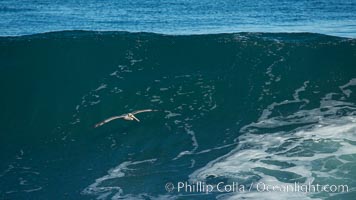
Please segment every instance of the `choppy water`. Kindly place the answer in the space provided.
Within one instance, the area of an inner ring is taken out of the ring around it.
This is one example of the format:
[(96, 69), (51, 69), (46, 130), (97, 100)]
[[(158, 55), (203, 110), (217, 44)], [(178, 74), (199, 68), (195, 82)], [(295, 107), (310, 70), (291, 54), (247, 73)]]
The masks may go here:
[(106, 0), (101, 1), (95, 0), (69, 0), (61, 1), (43, 0), (39, 1), (19, 0), (1, 0), (0, 5), (0, 35), (24, 35), (54, 31), (73, 30), (150, 32), (170, 34), (195, 34), (243, 32), (308, 32), (356, 38), (356, 0), (346, 0), (342, 1), (326, 0), (253, 0), (249, 1), (233, 0), (167, 0), (163, 1), (151, 0), (122, 0), (118, 1)]
[[(224, 199), (287, 199), (354, 199), (356, 186), (356, 67), (356, 40), (313, 34), (268, 34), (248, 33), (190, 36), (169, 36), (152, 34), (116, 32), (78, 32), (61, 32), (20, 37), (0, 38), (0, 122), (0, 157), (0, 199)], [(210, 184), (238, 182), (244, 185), (260, 182), (272, 184), (291, 184), (295, 182), (319, 184), (348, 184), (349, 193), (331, 193), (325, 192), (263, 193), (253, 190), (248, 192), (228, 193), (213, 192), (209, 194), (172, 191), (167, 193), (164, 186), (168, 182), (176, 183), (180, 181), (202, 181)], [(97, 129), (92, 128), (94, 124), (110, 116), (144, 108), (152, 108), (160, 111), (138, 115), (142, 122), (115, 121)]]

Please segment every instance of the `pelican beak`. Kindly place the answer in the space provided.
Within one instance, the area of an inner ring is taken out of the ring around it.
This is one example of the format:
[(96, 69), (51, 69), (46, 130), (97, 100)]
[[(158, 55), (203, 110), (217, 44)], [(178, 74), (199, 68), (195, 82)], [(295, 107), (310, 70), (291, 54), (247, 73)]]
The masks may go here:
[(136, 120), (138, 122), (140, 122), (140, 120), (133, 115), (132, 114), (132, 118)]

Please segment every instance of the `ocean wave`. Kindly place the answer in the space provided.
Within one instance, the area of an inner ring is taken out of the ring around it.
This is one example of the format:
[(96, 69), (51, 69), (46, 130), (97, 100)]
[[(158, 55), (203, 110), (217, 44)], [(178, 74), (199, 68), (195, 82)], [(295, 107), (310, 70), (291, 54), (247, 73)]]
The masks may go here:
[[(177, 36), (148, 33), (66, 31), (18, 37), (0, 37), (0, 88), (3, 93), (0, 99), (0, 115), (2, 139), (0, 145), (4, 148), (0, 170), (1, 179), (0, 198), (24, 199), (29, 191), (34, 198), (50, 197), (52, 193), (58, 193), (60, 197), (78, 199), (94, 198), (99, 199), (182, 199), (247, 198), (256, 199), (273, 196), (255, 192), (222, 194), (214, 192), (210, 194), (188, 193), (167, 193), (164, 189), (164, 184), (169, 181), (205, 181), (212, 184), (219, 180), (236, 181), (246, 184), (256, 181), (262, 181), (273, 184), (288, 184), (292, 182), (339, 183), (344, 182), (350, 186), (351, 192), (344, 195), (353, 195), (355, 185), (354, 178), (355, 124), (355, 80), (356, 40), (308, 33), (293, 34), (283, 33), (245, 33)], [(148, 107), (159, 111), (137, 115), (141, 123), (121, 120), (113, 121), (99, 128), (93, 128), (96, 123), (109, 117)], [(279, 194), (281, 198), (324, 198), (333, 197), (330, 193), (305, 194)]]

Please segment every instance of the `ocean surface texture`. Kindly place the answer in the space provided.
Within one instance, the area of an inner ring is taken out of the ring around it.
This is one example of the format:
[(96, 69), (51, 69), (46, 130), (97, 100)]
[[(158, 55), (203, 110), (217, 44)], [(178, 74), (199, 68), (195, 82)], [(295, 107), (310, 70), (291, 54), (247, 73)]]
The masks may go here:
[(120, 0), (64, 0), (60, 1), (48, 0), (0, 0), (0, 36), (27, 35), (37, 33), (68, 30), (113, 31), (148, 32), (171, 34), (194, 34), (244, 32), (307, 32), (320, 33), (337, 36), (350, 37), (356, 38), (356, 0), (250, 0), (246, 1), (238, 0)]
[[(356, 195), (356, 40), (310, 33), (248, 33), (172, 36), (144, 33), (76, 31), (63, 31), (29, 36), (0, 38), (0, 199), (224, 199), (303, 199), (354, 200)], [(177, 187), (171, 192), (166, 191), (166, 183), (195, 182), (200, 181), (213, 185), (222, 182), (226, 184), (236, 182), (247, 187), (255, 183), (282, 185), (301, 183), (347, 185), (350, 192), (261, 192), (254, 188), (246, 192), (178, 192)], [(139, 114), (140, 122), (117, 120), (94, 130), (93, 125), (108, 117), (147, 107), (159, 111)], [(1, 19), (1, 34), (25, 34), (35, 32), (25, 26), (10, 26), (5, 31), (6, 20)], [(26, 2), (17, 7), (2, 7), (0, 12), (14, 15), (25, 6)], [(26, 24), (38, 7), (27, 9), (29, 17), (24, 21), (13, 21)], [(201, 19), (198, 23), (208, 26), (209, 19)], [(68, 21), (61, 21), (56, 27), (67, 26)], [(56, 10), (43, 14), (52, 16), (56, 18)], [(162, 8), (159, 17), (169, 12)], [(214, 4), (201, 2), (202, 6), (214, 6)], [(218, 12), (229, 13), (229, 7)], [(90, 25), (85, 19), (81, 27)], [(346, 18), (351, 17), (349, 11), (344, 13)], [(196, 13), (199, 17), (201, 11), (198, 6)], [(87, 13), (90, 17), (101, 13)], [(191, 26), (182, 24), (182, 30)], [(106, 21), (103, 26), (112, 27)], [(50, 23), (40, 31), (47, 30)], [(85, 17), (77, 15), (79, 21)], [(179, 3), (173, 6), (186, 6)], [(99, 19), (92, 24), (101, 23)]]

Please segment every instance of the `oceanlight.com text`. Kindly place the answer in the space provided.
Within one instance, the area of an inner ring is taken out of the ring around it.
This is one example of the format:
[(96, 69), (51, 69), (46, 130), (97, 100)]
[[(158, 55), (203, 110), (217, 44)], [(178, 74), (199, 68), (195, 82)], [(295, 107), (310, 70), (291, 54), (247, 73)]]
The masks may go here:
[(325, 185), (309, 183), (301, 183), (297, 182), (293, 183), (277, 184), (270, 184), (262, 182), (251, 183), (246, 185), (247, 184), (239, 184), (238, 182), (234, 182), (230, 183), (220, 182), (216, 184), (208, 184), (199, 180), (198, 182), (180, 182), (174, 183), (170, 182), (166, 183), (165, 188), (166, 192), (191, 193), (208, 193), (219, 192), (223, 193), (236, 192), (289, 192), (314, 193), (318, 193), (322, 192), (333, 193), (345, 193), (349, 191), (349, 187), (345, 184), (343, 185), (325, 184)]

